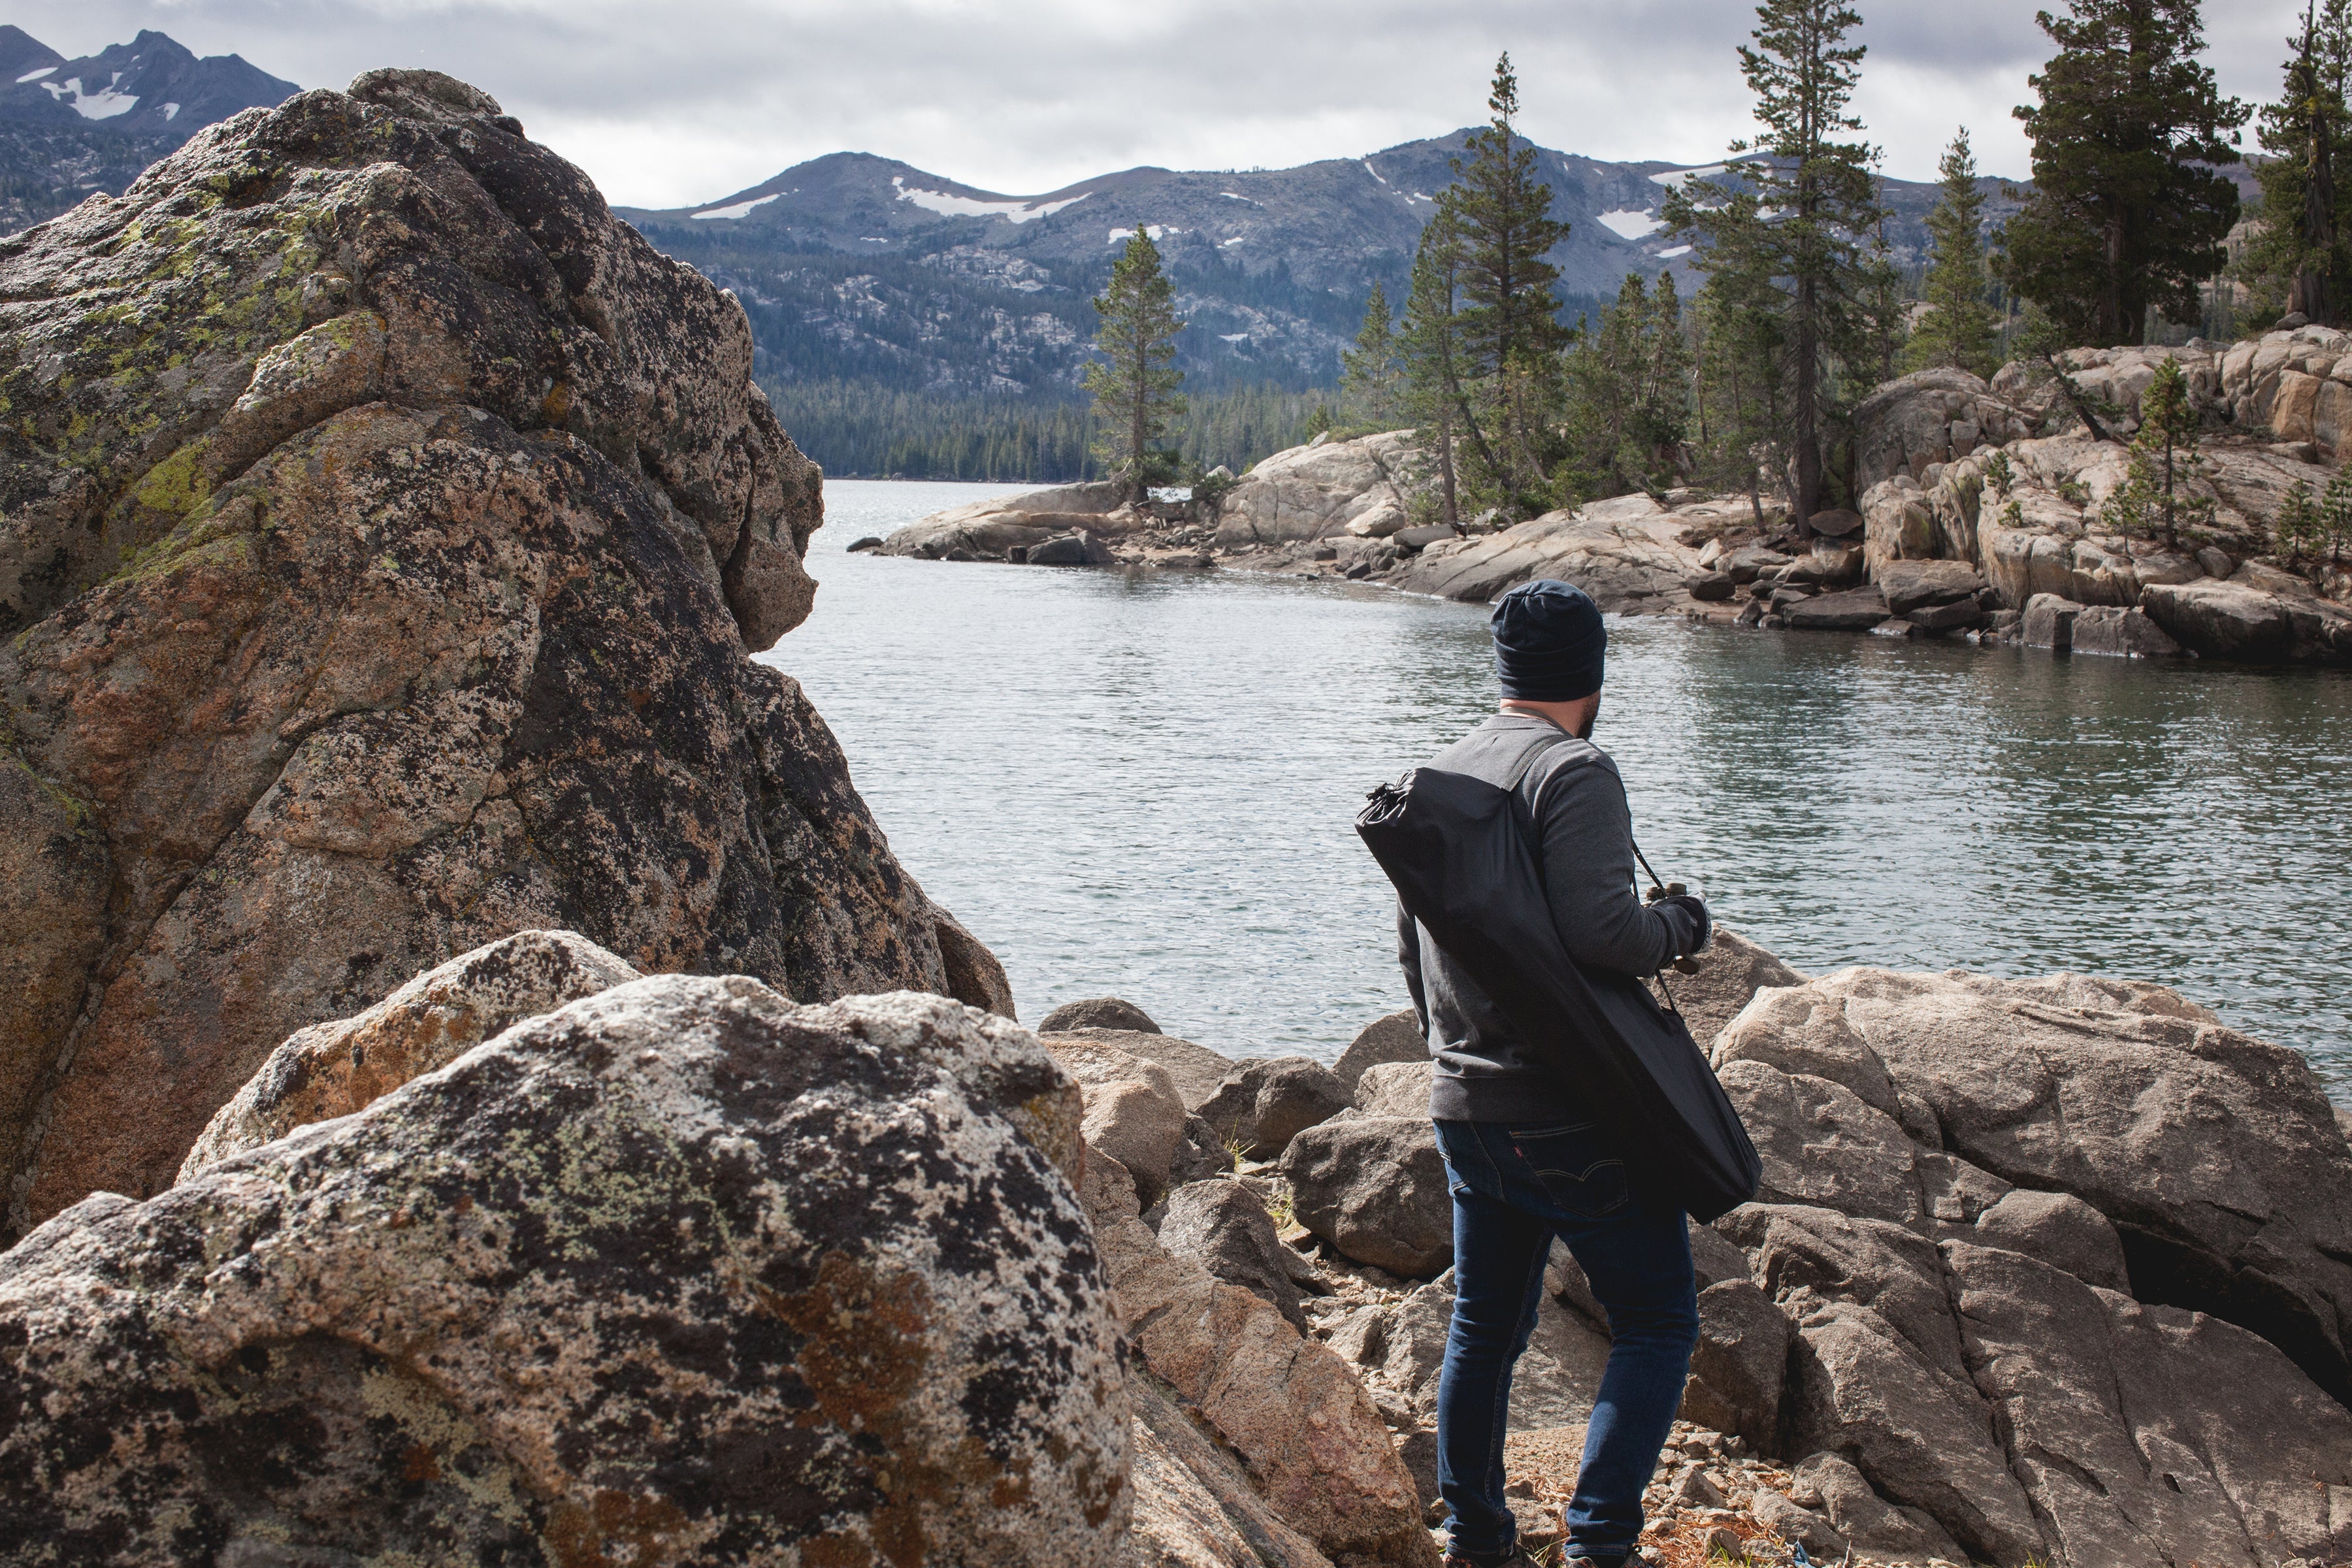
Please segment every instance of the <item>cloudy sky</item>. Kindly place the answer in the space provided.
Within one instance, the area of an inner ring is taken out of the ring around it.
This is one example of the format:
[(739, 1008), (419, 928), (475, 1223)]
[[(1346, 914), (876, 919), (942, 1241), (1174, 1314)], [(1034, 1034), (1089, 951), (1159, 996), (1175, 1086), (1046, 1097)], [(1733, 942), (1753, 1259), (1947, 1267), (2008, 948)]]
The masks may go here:
[[(1497, 49), (1510, 49), (1521, 73), (1525, 132), (1546, 145), (1602, 158), (1708, 162), (1751, 128), (1734, 51), (1754, 22), (1741, 0), (1490, 0), (1475, 6), (1428, 0), (16, 0), (6, 17), (71, 57), (153, 26), (203, 54), (233, 53), (305, 86), (341, 86), (363, 68), (404, 62), (449, 71), (490, 90), (534, 135), (587, 168), (614, 202), (656, 207), (709, 202), (816, 154), (849, 149), (891, 156), (975, 186), (1025, 195), (1137, 163), (1191, 168), (1273, 167), (1372, 151), (1483, 119), (1486, 80)], [(2027, 146), (2009, 113), (2045, 52), (2031, 0), (1858, 0), (1868, 50), (1857, 107), (1893, 175), (1926, 180), (1956, 124), (1969, 127), (1986, 173), (2024, 175)], [(2253, 101), (2272, 94), (2294, 11), (2287, 0), (2208, 0), (2209, 57), (2225, 90)]]

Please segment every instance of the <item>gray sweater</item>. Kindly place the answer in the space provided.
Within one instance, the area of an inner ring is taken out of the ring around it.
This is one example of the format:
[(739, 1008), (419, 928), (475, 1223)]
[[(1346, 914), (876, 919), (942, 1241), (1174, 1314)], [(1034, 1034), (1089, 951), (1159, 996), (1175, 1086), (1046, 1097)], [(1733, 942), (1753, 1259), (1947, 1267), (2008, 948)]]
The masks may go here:
[[(1432, 770), (1464, 774), (1502, 786), (1531, 748), (1551, 745), (1517, 784), (1517, 793), (1538, 827), (1545, 887), (1556, 931), (1567, 952), (1581, 965), (1645, 977), (1697, 946), (1701, 932), (1693, 910), (1675, 905), (1644, 906), (1636, 894), (1630, 814), (1621, 776), (1605, 752), (1533, 715), (1505, 713), (1490, 719), (1425, 764)], [(1431, 1112), (1435, 1119), (1530, 1123), (1590, 1114), (1577, 1084), (1561, 1081), (1523, 1046), (1491, 1000), (1447, 958), (1423, 928), (1399, 909), (1399, 956), (1435, 1064)]]

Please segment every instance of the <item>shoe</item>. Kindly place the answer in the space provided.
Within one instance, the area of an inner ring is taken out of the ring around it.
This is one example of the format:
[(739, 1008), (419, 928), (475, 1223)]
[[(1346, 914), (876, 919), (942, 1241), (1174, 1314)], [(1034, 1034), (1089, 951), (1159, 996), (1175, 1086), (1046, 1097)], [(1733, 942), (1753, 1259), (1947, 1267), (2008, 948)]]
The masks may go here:
[(1474, 1557), (1449, 1552), (1443, 1560), (1442, 1568), (1539, 1568), (1538, 1559), (1531, 1555), (1523, 1545), (1516, 1543), (1507, 1556), (1484, 1563)]
[(1583, 1555), (1569, 1555), (1561, 1558), (1562, 1568), (1654, 1568), (1635, 1548), (1621, 1557), (1594, 1557)]

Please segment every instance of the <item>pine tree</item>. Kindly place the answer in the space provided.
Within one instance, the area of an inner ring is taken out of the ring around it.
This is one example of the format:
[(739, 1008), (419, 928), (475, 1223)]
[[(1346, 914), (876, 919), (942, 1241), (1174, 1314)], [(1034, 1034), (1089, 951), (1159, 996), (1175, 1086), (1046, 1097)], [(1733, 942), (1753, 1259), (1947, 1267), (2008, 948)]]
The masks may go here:
[(2280, 553), (2292, 563), (2315, 553), (2326, 534), (2326, 526), (2319, 505), (2314, 500), (2308, 481), (2299, 480), (2287, 490), (2273, 523), (2273, 531)]
[(1171, 422), (1183, 417), (1184, 401), (1178, 392), (1183, 374), (1174, 366), (1176, 336), (1184, 324), (1173, 315), (1172, 289), (1147, 228), (1139, 223), (1114, 269), (1104, 293), (1093, 302), (1102, 321), (1095, 344), (1105, 359), (1087, 365), (1083, 385), (1095, 401), (1097, 422), (1096, 450), (1109, 472), (1127, 484), (1134, 500), (1141, 501), (1149, 487), (1174, 476), (1178, 457), (1159, 445)]
[[(1756, 200), (1748, 204), (1717, 199), (1715, 190), (1687, 181), (1670, 195), (1664, 214), (1670, 227), (1705, 239), (1711, 256), (1701, 266), (1737, 265), (1751, 273), (1760, 264), (1779, 298), (1768, 305), (1780, 318), (1778, 416), (1794, 472), (1793, 508), (1801, 532), (1824, 502), (1826, 427), (1836, 412), (1834, 375), (1842, 364), (1867, 347), (1867, 299), (1874, 275), (1859, 242), (1879, 221), (1869, 147), (1836, 138), (1861, 126), (1848, 110), (1865, 49), (1843, 41), (1861, 17), (1840, 0), (1767, 0), (1757, 7), (1756, 48), (1740, 47), (1742, 68), (1768, 133), (1754, 149), (1735, 143), (1733, 168)], [(1743, 287), (1739, 302), (1748, 309), (1768, 304)], [(1712, 252), (1739, 250), (1738, 261), (1715, 262)]]
[(1757, 523), (1761, 527), (1763, 475), (1781, 468), (1785, 450), (1782, 378), (1786, 356), (1784, 305), (1773, 271), (1776, 252), (1753, 191), (1735, 192), (1707, 215), (1708, 247), (1701, 265), (1708, 279), (1697, 297), (1693, 406), (1696, 475), (1711, 483), (1748, 491)]
[(2194, 58), (2203, 47), (2198, 0), (2070, 0), (2068, 18), (2041, 13), (2036, 20), (2058, 48), (2042, 73), (2029, 78), (2041, 103), (2014, 110), (2033, 141), (2032, 195), (2004, 229), (2003, 274), (2077, 343), (2107, 346), (2144, 342), (2151, 310), (2183, 321), (2200, 319), (2200, 281), (2218, 272), (2227, 257), (2222, 245), (2239, 214), (2235, 185), (2210, 165), (2237, 163), (2236, 129), (2247, 116), (2242, 102), (2220, 97), (2212, 71)]
[(1396, 335), (1383, 283), (1374, 280), (1354, 350), (1341, 353), (1343, 408), (1349, 427), (1376, 432), (1394, 428), (1400, 420), (1402, 376)]
[(1616, 303), (1604, 311), (1600, 325), (1580, 331), (1566, 358), (1568, 456), (1554, 474), (1562, 502), (1622, 494), (1669, 484), (1680, 465), (1689, 418), (1691, 362), (1676, 287), (1669, 271), (1646, 290), (1638, 274), (1627, 275)]
[(2340, 563), (2346, 547), (2352, 542), (2352, 467), (2339, 469), (2327, 484), (2321, 503), (2317, 542), (2325, 542), (2328, 547), (2331, 563)]
[(1466, 411), (1460, 361), (1458, 297), (1462, 258), (1458, 230), (1451, 215), (1442, 207), (1423, 227), (1419, 241), (1399, 343), (1403, 373), (1402, 406), (1437, 454), (1441, 521), (1459, 531), (1459, 490), (1455, 443), (1459, 421)]
[(1940, 200), (1926, 220), (1934, 253), (1923, 289), (1927, 307), (1911, 339), (1907, 362), (1912, 367), (1951, 366), (1989, 377), (1997, 366), (1996, 338), (1999, 323), (1985, 300), (1991, 282), (1980, 226), (1985, 196), (1977, 184), (1978, 174), (1968, 132), (1961, 127), (1942, 156)]
[(2108, 500), (2108, 512), (2127, 542), (2136, 529), (2151, 539), (2160, 530), (2168, 545), (2178, 547), (2181, 522), (2204, 521), (2212, 512), (2211, 500), (2186, 494), (2188, 481), (2204, 462), (2198, 449), (2199, 416), (2190, 401), (2187, 382), (2176, 360), (2167, 357), (2158, 364), (2153, 381), (2141, 394), (2141, 425), (2130, 447), (2126, 480)]
[(2306, 0), (2306, 11), (2284, 70), (2283, 99), (2258, 110), (2257, 140), (2268, 156), (2253, 171), (2262, 191), (2257, 225), (2236, 270), (2260, 308), (2304, 314), (2315, 323), (2335, 324), (2352, 301), (2352, 237), (2340, 230), (2336, 216), (2336, 175), (2352, 152), (2352, 0)]
[(1486, 500), (1525, 516), (1545, 509), (1547, 473), (1558, 455), (1557, 417), (1560, 392), (1557, 354), (1567, 336), (1558, 321), (1557, 271), (1544, 257), (1568, 235), (1570, 226), (1550, 217), (1551, 192), (1538, 174), (1536, 147), (1517, 138), (1513, 123), (1519, 108), (1517, 80), (1507, 53), (1497, 62), (1489, 100), (1491, 124), (1465, 138), (1466, 159), (1453, 160), (1456, 181), (1439, 195), (1440, 209), (1454, 224), (1460, 247), (1455, 338), (1463, 380), (1476, 393), (1459, 408), (1478, 464), (1477, 487)]

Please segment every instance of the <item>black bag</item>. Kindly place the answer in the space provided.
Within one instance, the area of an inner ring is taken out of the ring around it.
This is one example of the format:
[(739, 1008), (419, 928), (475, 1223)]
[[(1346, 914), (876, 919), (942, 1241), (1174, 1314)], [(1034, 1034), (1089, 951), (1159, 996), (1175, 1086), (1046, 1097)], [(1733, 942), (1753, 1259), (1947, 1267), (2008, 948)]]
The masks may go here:
[(1359, 833), (1396, 889), (1403, 907), (1560, 1077), (1618, 1113), (1602, 1127), (1641, 1190), (1670, 1197), (1699, 1222), (1709, 1222), (1755, 1195), (1761, 1162), (1743, 1125), (1679, 1014), (1661, 1007), (1641, 980), (1582, 967), (1566, 953), (1554, 929), (1538, 861), (1520, 826), (1514, 793), (1465, 775), (1419, 768), (1374, 791), (1356, 822)]

